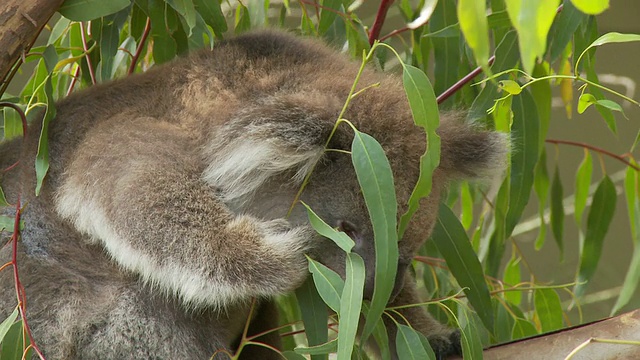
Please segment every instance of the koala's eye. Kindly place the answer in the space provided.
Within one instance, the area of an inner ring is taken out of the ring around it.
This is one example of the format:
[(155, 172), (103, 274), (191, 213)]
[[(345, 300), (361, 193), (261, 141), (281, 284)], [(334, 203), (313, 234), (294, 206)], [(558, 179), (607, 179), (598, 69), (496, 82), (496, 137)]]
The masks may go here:
[(338, 220), (337, 223), (337, 230), (346, 233), (349, 237), (355, 241), (356, 241), (360, 238), (359, 233), (359, 232), (354, 224), (346, 220)]

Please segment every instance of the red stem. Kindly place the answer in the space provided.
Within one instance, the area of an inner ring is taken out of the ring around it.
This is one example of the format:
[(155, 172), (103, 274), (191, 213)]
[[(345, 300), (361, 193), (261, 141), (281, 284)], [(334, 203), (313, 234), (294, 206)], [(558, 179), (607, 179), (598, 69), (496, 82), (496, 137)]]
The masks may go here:
[(93, 85), (97, 84), (97, 83), (94, 71), (88, 50), (87, 40), (86, 39), (84, 23), (80, 22), (79, 24), (80, 26), (82, 43), (85, 54), (86, 59), (89, 72), (92, 82)]
[(132, 58), (132, 60), (130, 66), (128, 70), (128, 75), (133, 74), (134, 71), (138, 60), (141, 54), (147, 38), (150, 32), (150, 18), (148, 17), (146, 21), (145, 27), (142, 35), (141, 36), (138, 46), (135, 53)]
[(20, 221), (21, 215), (20, 196), (19, 194), (16, 203), (16, 212), (12, 237), (11, 239), (12, 243), (12, 260), (11, 260), (14, 276), (15, 290), (17, 298), (20, 315), (23, 322), (23, 327), (27, 334), (32, 347), (39, 357), (40, 359), (44, 360), (44, 356), (36, 344), (32, 335), (31, 330), (28, 324), (25, 305), (26, 299), (23, 289), (23, 287), (19, 279), (17, 260), (17, 245), (20, 232)]
[(636, 170), (636, 171), (640, 171), (640, 167), (637, 166), (628, 161), (621, 155), (615, 154), (611, 152), (601, 148), (585, 143), (566, 140), (548, 139), (544, 141), (552, 144), (561, 144), (573, 146), (580, 147), (594, 151), (608, 156), (615, 159)]
[(369, 33), (369, 42), (371, 46), (379, 37), (382, 27), (386, 18), (387, 13), (394, 0), (382, 0), (376, 15), (376, 17)]
[[(452, 95), (469, 82), (476, 76), (482, 72), (482, 67), (478, 67), (472, 71), (454, 84), (437, 97), (437, 103), (440, 104), (446, 100)], [(489, 66), (491, 66), (495, 60), (495, 54), (488, 61)]]

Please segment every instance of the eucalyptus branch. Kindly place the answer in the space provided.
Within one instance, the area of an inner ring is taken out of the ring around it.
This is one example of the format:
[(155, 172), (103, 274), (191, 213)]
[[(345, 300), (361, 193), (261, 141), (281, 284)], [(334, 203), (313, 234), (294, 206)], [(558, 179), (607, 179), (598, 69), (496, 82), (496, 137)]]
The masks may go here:
[(553, 144), (560, 144), (573, 146), (580, 147), (594, 151), (601, 154), (606, 155), (619, 161), (623, 163), (627, 166), (632, 168), (637, 171), (640, 171), (640, 167), (634, 164), (627, 160), (621, 155), (615, 154), (607, 150), (585, 143), (567, 140), (553, 139), (546, 139), (545, 142)]
[(380, 35), (381, 30), (386, 18), (387, 13), (394, 0), (382, 0), (379, 7), (377, 12), (376, 17), (369, 33), (369, 44), (372, 45), (377, 41)]

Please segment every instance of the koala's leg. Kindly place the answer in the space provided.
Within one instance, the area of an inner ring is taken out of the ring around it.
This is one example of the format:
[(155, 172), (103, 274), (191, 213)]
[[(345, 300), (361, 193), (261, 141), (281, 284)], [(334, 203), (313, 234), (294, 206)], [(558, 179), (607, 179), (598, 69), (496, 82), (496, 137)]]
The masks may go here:
[[(420, 332), (427, 337), (438, 359), (445, 359), (447, 356), (456, 354), (461, 355), (460, 335), (458, 329), (453, 329), (441, 323), (432, 317), (426, 310), (419, 306), (415, 306), (397, 310), (404, 318), (392, 313), (395, 320), (400, 324), (409, 325), (415, 330)], [(422, 302), (417, 292), (415, 280), (411, 274), (407, 273), (405, 276), (404, 287), (394, 301), (388, 304), (389, 307), (416, 304)], [(387, 328), (391, 348), (392, 358), (397, 359), (395, 348), (395, 343), (397, 328), (394, 321), (385, 315), (385, 324)], [(411, 323), (407, 324), (405, 319)]]
[[(255, 335), (273, 330), (279, 326), (277, 305), (272, 301), (265, 301), (259, 308), (255, 316), (251, 322), (248, 331), (248, 336)], [(269, 360), (279, 360), (283, 357), (273, 350), (268, 348), (256, 345), (251, 345), (245, 347), (240, 354), (240, 360), (247, 360), (262, 359)], [(278, 331), (276, 330), (254, 339), (252, 341), (266, 344), (278, 350), (282, 349), (280, 336)]]
[(295, 289), (307, 275), (305, 252), (309, 247), (314, 232), (306, 227), (291, 227), (285, 220), (263, 221), (247, 216), (233, 214), (219, 198), (215, 190), (201, 179), (206, 164), (202, 163), (198, 145), (185, 130), (175, 125), (149, 118), (115, 120), (91, 130), (77, 149), (57, 192), (56, 207), (59, 214), (73, 223), (77, 229), (89, 235), (104, 246), (113, 259), (124, 268), (138, 274), (142, 279), (177, 295), (190, 306), (209, 306), (220, 307), (258, 297), (268, 297)]

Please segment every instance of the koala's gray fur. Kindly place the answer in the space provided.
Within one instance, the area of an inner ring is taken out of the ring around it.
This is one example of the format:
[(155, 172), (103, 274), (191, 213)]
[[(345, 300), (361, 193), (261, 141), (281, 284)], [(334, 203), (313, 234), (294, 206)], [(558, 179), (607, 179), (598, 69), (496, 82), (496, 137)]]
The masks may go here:
[[(57, 103), (57, 116), (49, 126), (50, 168), (39, 198), (34, 196), (35, 176), (33, 165), (40, 123), (35, 121), (25, 142), (13, 141), (0, 146), (0, 169), (20, 160), (21, 168), (4, 173), (1, 184), (11, 202), (22, 194), (25, 227), (19, 244), (18, 265), (28, 299), (27, 314), (36, 341), (50, 359), (208, 359), (218, 348), (234, 352), (254, 298), (260, 301), (249, 332), (258, 333), (278, 326), (272, 297), (296, 289), (307, 276), (305, 252), (344, 275), (344, 253), (310, 229), (301, 205), (285, 220), (286, 214), (303, 177), (318, 162), (302, 198), (330, 225), (347, 224), (368, 269), (367, 292), (370, 296), (374, 261), (373, 236), (367, 210), (348, 154), (322, 151), (360, 66), (317, 42), (274, 31), (261, 31), (219, 43), (213, 51), (203, 51), (140, 74), (78, 92)], [(391, 306), (420, 302), (411, 275), (405, 276), (407, 265), (433, 228), (441, 189), (453, 178), (472, 177), (499, 167), (505, 146), (498, 135), (476, 131), (453, 118), (443, 117), (440, 132), (442, 139), (441, 167), (434, 173), (432, 194), (424, 201), (401, 242), (397, 295)], [(380, 87), (367, 90), (353, 100), (344, 117), (382, 143), (393, 169), (401, 214), (419, 174), (418, 161), (425, 148), (425, 136), (414, 124), (399, 78), (366, 70), (360, 81), (360, 87), (380, 82)], [(432, 319), (420, 307), (403, 310), (414, 327), (428, 336), (438, 353), (445, 354), (459, 347), (454, 332)], [(0, 316), (6, 316), (15, 305), (12, 273), (1, 271)], [(341, 125), (329, 148), (349, 150), (353, 134), (349, 128)], [(276, 353), (259, 347), (249, 347), (241, 353), (244, 359), (280, 359)], [(10, 260), (11, 246), (0, 249), (0, 264)], [(278, 346), (280, 341), (276, 333), (257, 339)], [(395, 339), (393, 325), (389, 323), (390, 338)]]

